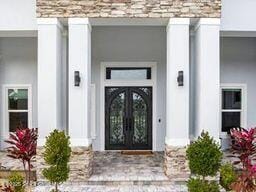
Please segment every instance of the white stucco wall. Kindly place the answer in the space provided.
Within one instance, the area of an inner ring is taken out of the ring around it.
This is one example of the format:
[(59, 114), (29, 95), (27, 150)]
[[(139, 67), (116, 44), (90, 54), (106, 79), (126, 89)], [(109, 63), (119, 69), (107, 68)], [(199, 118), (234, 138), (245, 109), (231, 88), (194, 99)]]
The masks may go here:
[(247, 127), (252, 127), (256, 126), (256, 112), (255, 108), (256, 104), (256, 88), (255, 84), (256, 80), (256, 38), (226, 38), (221, 38), (221, 63), (220, 61), (221, 69), (221, 83), (243, 83), (247, 84)]
[(222, 9), (221, 26), (221, 30), (224, 31), (256, 31), (256, 21), (255, 23), (256, 13), (255, 9), (256, 5), (256, 1), (254, 0), (222, 0)]
[[(103, 62), (147, 62), (145, 61), (157, 62), (157, 111), (156, 118), (157, 116), (157, 150), (164, 150), (165, 124), (165, 103), (166, 99), (165, 97), (166, 93), (165, 89), (166, 85), (166, 37), (165, 27), (131, 27), (133, 26), (126, 27), (93, 27), (92, 32), (92, 83), (96, 83), (96, 128), (97, 138), (93, 142), (93, 147), (96, 151), (100, 149), (100, 140), (99, 135), (100, 129), (105, 129), (100, 126), (100, 63)], [(158, 119), (162, 119), (159, 123)]]
[[(3, 109), (2, 100), (3, 102), (2, 93), (2, 89), (3, 91), (2, 84), (32, 84), (32, 90), (33, 104), (32, 102), (33, 109), (32, 126), (37, 128), (37, 38), (0, 38), (0, 127), (3, 127)], [(1, 136), (2, 134), (2, 129), (1, 130)]]
[(16, 30), (35, 30), (37, 29), (36, 20), (36, 0), (1, 0), (0, 3), (0, 31), (3, 30), (9, 30), (7, 31)]

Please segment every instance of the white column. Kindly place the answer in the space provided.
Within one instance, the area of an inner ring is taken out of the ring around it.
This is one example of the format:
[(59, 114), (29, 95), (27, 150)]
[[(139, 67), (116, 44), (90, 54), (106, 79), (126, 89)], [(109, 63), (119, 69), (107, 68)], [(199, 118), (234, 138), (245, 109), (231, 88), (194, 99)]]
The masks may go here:
[[(187, 18), (170, 18), (167, 28), (167, 98), (166, 135), (166, 144), (172, 146), (186, 146), (189, 142), (189, 26), (190, 20)], [(183, 71), (184, 77), (184, 86), (178, 86), (177, 78), (179, 71)]]
[[(69, 22), (69, 133), (71, 141), (71, 146), (88, 146), (91, 144), (90, 125), (90, 96), (91, 74), (91, 27), (88, 18), (70, 18), (68, 22)], [(74, 71), (79, 71), (81, 79), (80, 86), (74, 86)]]
[(203, 130), (208, 131), (210, 135), (214, 137), (217, 141), (219, 139), (220, 117), (220, 55), (219, 43), (220, 19), (212, 18), (201, 18), (195, 28), (195, 45), (196, 61), (195, 65), (196, 69), (196, 108), (196, 120), (195, 124), (196, 132), (196, 136), (200, 135)]
[(48, 136), (51, 131), (55, 129), (62, 129), (61, 124), (61, 105), (60, 101), (61, 93), (61, 72), (62, 44), (61, 46), (62, 38), (62, 32), (63, 28), (61, 24), (57, 18), (41, 18), (37, 20), (38, 26), (38, 122), (39, 136), (38, 145), (40, 146), (44, 145), (45, 141), (45, 137)]

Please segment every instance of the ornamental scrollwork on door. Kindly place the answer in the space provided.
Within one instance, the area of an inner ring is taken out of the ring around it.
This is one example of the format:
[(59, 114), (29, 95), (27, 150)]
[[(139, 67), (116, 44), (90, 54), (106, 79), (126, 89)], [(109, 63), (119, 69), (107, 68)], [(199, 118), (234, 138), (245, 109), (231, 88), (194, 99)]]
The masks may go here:
[(110, 143), (113, 144), (123, 144), (124, 142), (123, 123), (123, 119), (125, 107), (125, 93), (120, 93), (114, 98), (110, 106), (110, 112), (109, 116), (110, 120)]

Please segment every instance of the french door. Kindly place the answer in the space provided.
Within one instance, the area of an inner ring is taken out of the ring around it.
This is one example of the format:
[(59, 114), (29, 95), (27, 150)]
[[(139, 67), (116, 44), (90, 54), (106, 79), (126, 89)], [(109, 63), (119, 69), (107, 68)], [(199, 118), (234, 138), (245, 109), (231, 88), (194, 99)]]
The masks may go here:
[(152, 87), (105, 87), (105, 150), (152, 150)]

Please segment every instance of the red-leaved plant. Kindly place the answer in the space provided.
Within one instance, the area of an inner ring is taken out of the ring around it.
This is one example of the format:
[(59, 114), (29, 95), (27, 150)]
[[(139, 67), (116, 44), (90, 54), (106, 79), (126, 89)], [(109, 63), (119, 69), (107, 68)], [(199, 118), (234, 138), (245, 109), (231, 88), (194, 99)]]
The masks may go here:
[(31, 128), (33, 129), (25, 128), (18, 128), (15, 133), (10, 133), (9, 139), (5, 141), (7, 143), (11, 145), (7, 148), (8, 156), (15, 159), (19, 159), (22, 161), (25, 173), (26, 173), (26, 182), (30, 185), (31, 168), (33, 168), (31, 162), (35, 156), (36, 154), (36, 148), (37, 144), (38, 132), (37, 128)]
[(236, 164), (242, 164), (242, 171), (238, 176), (238, 177), (237, 181), (232, 184), (231, 187), (233, 190), (241, 192), (241, 191), (246, 192), (255, 192), (256, 190), (255, 180), (256, 178), (256, 164), (252, 164), (255, 159), (256, 153), (255, 139), (256, 135), (256, 128), (252, 128), (248, 130), (241, 128), (237, 129), (232, 129), (231, 132), (232, 142), (232, 146), (233, 154), (240, 160), (233, 163)]
[(8, 184), (9, 185), (5, 184), (2, 186), (0, 184), (0, 191), (3, 192), (15, 192), (13, 188), (13, 187)]

